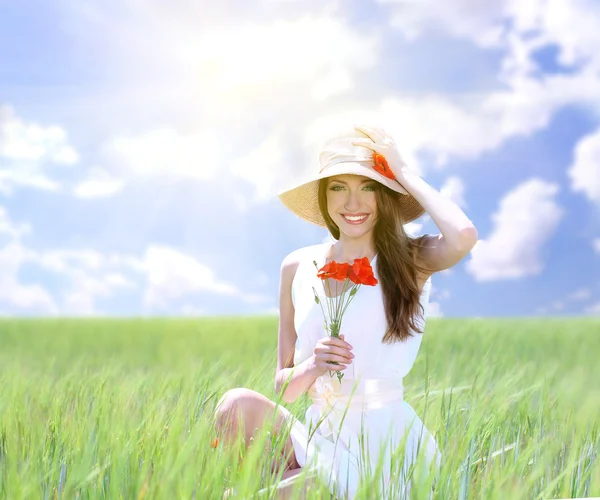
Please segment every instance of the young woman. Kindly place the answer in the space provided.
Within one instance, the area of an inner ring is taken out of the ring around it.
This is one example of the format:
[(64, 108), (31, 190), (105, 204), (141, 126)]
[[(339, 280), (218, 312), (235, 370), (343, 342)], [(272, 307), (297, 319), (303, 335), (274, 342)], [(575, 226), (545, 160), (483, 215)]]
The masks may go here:
[[(278, 354), (275, 389), (285, 403), (292, 403), (305, 392), (310, 396), (312, 404), (307, 411), (304, 424), (287, 410), (257, 392), (242, 388), (227, 391), (217, 405), (217, 431), (231, 437), (241, 429), (249, 443), (255, 429), (261, 428), (266, 419), (274, 418), (274, 432), (290, 429), (284, 451), (285, 479), (296, 475), (305, 468), (310, 468), (312, 479), (326, 485), (337, 498), (355, 498), (364, 477), (380, 471), (379, 486), (384, 496), (394, 490), (394, 498), (407, 498), (412, 482), (411, 471), (417, 463), (426, 465), (430, 472), (440, 465), (441, 456), (435, 440), (403, 396), (402, 381), (413, 365), (420, 347), (428, 308), (432, 274), (454, 266), (467, 255), (477, 241), (477, 229), (460, 208), (409, 170), (403, 161), (393, 140), (383, 129), (358, 125), (351, 131), (330, 141), (320, 155), (320, 170), (311, 181), (281, 193), (279, 197), (286, 207), (301, 218), (328, 229), (336, 242), (303, 247), (286, 256), (281, 266)], [(366, 256), (378, 283), (374, 286), (361, 285), (344, 314), (340, 337), (330, 336), (324, 329), (322, 304), (342, 293), (342, 282), (317, 278), (317, 269), (332, 261), (351, 263)], [(421, 216), (426, 211), (442, 233), (412, 238), (406, 235), (403, 225)], [(340, 382), (335, 375), (337, 371), (344, 374)], [(283, 487), (280, 498), (287, 497)], [(315, 290), (321, 304), (315, 300)]]

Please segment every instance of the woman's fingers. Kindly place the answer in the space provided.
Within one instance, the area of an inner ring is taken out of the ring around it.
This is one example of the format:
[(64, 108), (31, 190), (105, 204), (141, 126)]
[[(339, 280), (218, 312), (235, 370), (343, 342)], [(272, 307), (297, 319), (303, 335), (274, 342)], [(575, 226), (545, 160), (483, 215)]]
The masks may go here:
[(322, 343), (324, 344), (337, 346), (342, 348), (351, 349), (353, 348), (352, 345), (347, 342), (342, 338), (339, 338), (331, 336), (332, 337), (326, 337), (323, 341)]
[(325, 355), (336, 355), (339, 357), (344, 359), (344, 361), (351, 361), (354, 355), (346, 349), (333, 346), (321, 348), (318, 347), (314, 350), (317, 352), (322, 353)]
[(318, 356), (327, 363), (333, 361), (338, 362), (342, 362), (348, 364), (352, 363), (352, 359), (349, 357), (342, 354), (336, 354), (330, 351), (326, 351), (322, 352), (319, 352)]
[(340, 355), (333, 354), (329, 354), (327, 360), (332, 361), (340, 362), (348, 364), (352, 363), (352, 361), (350, 358)]

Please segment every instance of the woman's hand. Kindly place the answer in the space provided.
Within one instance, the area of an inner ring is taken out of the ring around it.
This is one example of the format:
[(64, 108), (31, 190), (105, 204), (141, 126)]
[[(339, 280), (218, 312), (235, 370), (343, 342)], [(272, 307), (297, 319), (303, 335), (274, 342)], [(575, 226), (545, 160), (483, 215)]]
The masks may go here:
[(365, 135), (370, 139), (356, 139), (352, 141), (352, 145), (361, 146), (370, 149), (375, 153), (382, 155), (393, 173), (391, 177), (397, 181), (403, 189), (405, 195), (409, 193), (403, 188), (403, 182), (406, 176), (413, 175), (409, 170), (399, 151), (393, 138), (384, 130), (379, 128), (362, 125), (353, 127)]
[[(354, 356), (351, 352), (352, 346), (344, 340), (344, 335), (340, 335), (340, 338), (329, 336), (319, 339), (313, 351), (312, 361), (314, 369), (319, 377), (329, 371), (341, 371), (346, 369), (348, 364), (352, 363)], [(343, 363), (341, 364), (333, 364), (335, 363)]]

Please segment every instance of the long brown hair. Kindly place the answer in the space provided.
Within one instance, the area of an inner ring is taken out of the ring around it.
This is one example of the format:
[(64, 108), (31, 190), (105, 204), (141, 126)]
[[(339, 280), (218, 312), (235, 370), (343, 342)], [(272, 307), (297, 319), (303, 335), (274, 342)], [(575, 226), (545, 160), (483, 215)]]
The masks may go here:
[[(414, 238), (407, 235), (403, 227), (404, 222), (398, 199), (402, 195), (397, 193), (380, 183), (375, 183), (377, 210), (377, 218), (374, 230), (374, 240), (377, 256), (376, 265), (383, 297), (388, 328), (381, 342), (390, 344), (403, 341), (412, 336), (411, 329), (421, 334), (423, 331), (415, 320), (418, 316), (423, 317), (424, 311), (420, 301), (420, 293), (417, 280), (419, 272), (428, 271), (416, 263), (417, 252), (427, 234)], [(319, 183), (318, 202), (321, 213), (332, 236), (339, 241), (340, 231), (329, 215), (327, 208), (327, 189), (329, 178), (324, 178)]]

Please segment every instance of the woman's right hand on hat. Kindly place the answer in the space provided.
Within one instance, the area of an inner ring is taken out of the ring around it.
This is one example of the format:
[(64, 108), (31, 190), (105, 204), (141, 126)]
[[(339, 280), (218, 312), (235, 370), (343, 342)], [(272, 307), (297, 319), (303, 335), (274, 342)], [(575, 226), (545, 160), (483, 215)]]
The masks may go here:
[(339, 337), (327, 336), (318, 340), (313, 352), (313, 361), (315, 369), (319, 377), (329, 371), (342, 371), (346, 369), (348, 364), (352, 363), (354, 356), (351, 351), (352, 347), (349, 343), (344, 340), (344, 334)]

